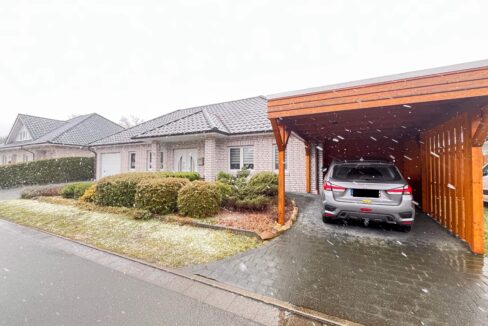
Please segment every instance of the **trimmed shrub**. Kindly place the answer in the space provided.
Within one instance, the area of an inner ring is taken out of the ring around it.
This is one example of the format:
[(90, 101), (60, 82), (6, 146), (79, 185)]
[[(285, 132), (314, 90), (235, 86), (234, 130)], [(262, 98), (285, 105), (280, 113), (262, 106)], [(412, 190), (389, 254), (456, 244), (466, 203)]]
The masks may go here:
[(73, 199), (77, 199), (84, 195), (85, 191), (94, 184), (92, 183), (94, 182), (79, 182), (77, 183), (72, 183), (65, 186), (61, 189), (60, 194), (63, 198)]
[(21, 191), (21, 198), (24, 199), (29, 199), (44, 196), (59, 196), (60, 194), (61, 189), (66, 185), (64, 184), (50, 184), (52, 185), (33, 186), (27, 187)]
[(232, 201), (231, 205), (235, 208), (241, 210), (245, 210), (262, 211), (264, 210), (268, 207), (272, 200), (272, 198), (261, 195), (257, 195), (255, 196), (248, 196), (241, 199), (229, 199)]
[(270, 196), (276, 196), (278, 191), (278, 175), (274, 173), (270, 172), (261, 172), (252, 176), (248, 183), (247, 183), (245, 191), (249, 192), (249, 193), (257, 195)]
[(99, 205), (105, 206), (126, 207), (134, 207), (135, 203), (135, 197), (138, 183), (144, 180), (161, 179), (170, 177), (177, 178), (181, 178), (190, 180), (195, 180), (199, 179), (199, 174), (194, 172), (142, 172), (138, 173), (126, 173), (107, 177), (102, 179), (98, 182), (94, 198), (94, 202)]
[(82, 202), (93, 202), (96, 191), (96, 184), (92, 184), (91, 186), (86, 189), (84, 193), (79, 199)]
[(141, 209), (134, 209), (132, 213), (132, 217), (136, 220), (148, 220), (152, 218), (153, 216), (151, 212), (147, 210)]
[(217, 177), (217, 182), (222, 198), (221, 205), (226, 208), (240, 210), (263, 210), (267, 209), (273, 197), (277, 196), (278, 182), (278, 177), (275, 173), (269, 172), (261, 172), (254, 175), (249, 179), (249, 170), (240, 170), (236, 177), (226, 173), (220, 172)]
[(180, 213), (186, 216), (197, 218), (211, 217), (218, 213), (220, 207), (221, 197), (218, 186), (214, 183), (201, 181), (195, 181), (181, 188), (178, 194), (178, 208)]
[(50, 184), (89, 180), (93, 179), (95, 175), (94, 162), (94, 158), (82, 157), (69, 157), (63, 158), (34, 161), (4, 166), (0, 166), (0, 188), (8, 188), (25, 185)]
[(178, 191), (191, 182), (186, 179), (180, 178), (157, 178), (155, 179), (150, 179), (139, 182), (136, 188), (135, 201), (135, 207), (138, 208), (147, 210), (155, 214), (168, 214), (176, 211), (177, 207)]
[(229, 200), (234, 196), (235, 196), (236, 191), (235, 187), (221, 181), (216, 181), (215, 183), (219, 190), (221, 197), (221, 205), (225, 207), (229, 205)]

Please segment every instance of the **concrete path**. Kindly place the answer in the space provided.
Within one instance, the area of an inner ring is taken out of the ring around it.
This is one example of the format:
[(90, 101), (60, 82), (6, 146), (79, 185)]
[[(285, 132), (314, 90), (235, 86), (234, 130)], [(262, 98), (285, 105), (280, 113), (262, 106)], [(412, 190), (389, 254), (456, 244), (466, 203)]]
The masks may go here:
[(442, 228), (426, 216), (419, 215), (411, 233), (403, 233), (389, 228), (354, 225), (331, 225), (322, 223), (320, 211), (320, 201), (316, 195), (292, 195), (299, 207), (299, 216), (296, 225), (280, 237), (259, 248), (231, 258), (204, 266), (199, 266), (188, 269), (194, 273), (252, 291), (342, 318), (370, 325), (488, 325), (488, 261), (484, 257), (472, 255), (464, 244), (450, 235)]
[(0, 325), (259, 325), (320, 325), (311, 321), (272, 306), (179, 276), (56, 237), (0, 220)]

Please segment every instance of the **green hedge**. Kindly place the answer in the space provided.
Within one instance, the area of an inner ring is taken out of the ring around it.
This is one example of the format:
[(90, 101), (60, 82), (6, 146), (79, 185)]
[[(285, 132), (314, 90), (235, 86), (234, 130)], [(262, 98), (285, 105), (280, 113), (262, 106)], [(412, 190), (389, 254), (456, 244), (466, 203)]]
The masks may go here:
[(42, 160), (3, 166), (0, 166), (0, 188), (8, 188), (27, 185), (62, 183), (77, 181), (91, 180), (95, 177), (94, 158), (80, 157), (69, 157), (56, 159)]
[(143, 180), (137, 185), (135, 199), (135, 204), (136, 208), (144, 209), (156, 214), (168, 214), (177, 211), (177, 205), (178, 191), (191, 182), (183, 178), (165, 178), (161, 179), (157, 178), (155, 179)]
[(190, 180), (198, 180), (200, 177), (198, 173), (190, 172), (142, 172), (126, 173), (107, 177), (100, 180), (97, 184), (94, 201), (97, 205), (105, 206), (126, 207), (134, 207), (135, 203), (135, 197), (137, 189), (137, 185), (144, 180), (159, 179), (171, 177), (178, 178), (182, 178)]
[(183, 215), (195, 218), (200, 218), (211, 217), (219, 212), (221, 200), (221, 195), (218, 187), (214, 182), (194, 181), (181, 189), (178, 194), (178, 210)]
[(85, 191), (95, 183), (91, 182), (78, 182), (76, 183), (72, 183), (65, 186), (61, 189), (60, 194), (63, 198), (75, 199), (79, 199), (80, 197), (84, 195)]

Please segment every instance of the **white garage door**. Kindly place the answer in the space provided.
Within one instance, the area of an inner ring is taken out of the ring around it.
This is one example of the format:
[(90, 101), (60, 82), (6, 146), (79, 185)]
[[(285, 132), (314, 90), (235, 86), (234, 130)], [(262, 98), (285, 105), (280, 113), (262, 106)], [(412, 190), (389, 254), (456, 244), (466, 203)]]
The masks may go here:
[(101, 154), (101, 177), (110, 176), (110, 175), (119, 174), (121, 171), (121, 160), (120, 153), (107, 153), (105, 154)]

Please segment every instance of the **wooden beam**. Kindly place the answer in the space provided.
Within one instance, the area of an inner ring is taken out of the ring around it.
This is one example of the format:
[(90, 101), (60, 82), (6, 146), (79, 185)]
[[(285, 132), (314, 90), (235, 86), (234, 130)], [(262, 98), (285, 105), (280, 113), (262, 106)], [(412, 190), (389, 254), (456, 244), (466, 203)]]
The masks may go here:
[(484, 216), (483, 197), (482, 176), (483, 156), (481, 147), (471, 147), (471, 178), (468, 178), (472, 181), (470, 186), (471, 198), (472, 202), (467, 204), (473, 205), (471, 209), (473, 216), (472, 217), (470, 225), (465, 226), (470, 229), (468, 233), (469, 236), (468, 241), (473, 252), (479, 254), (484, 254)]
[(481, 109), (479, 125), (477, 127), (473, 136), (472, 142), (472, 146), (476, 147), (480, 147), (483, 146), (483, 145), (486, 140), (488, 136), (488, 106), (486, 106)]
[(401, 97), (392, 97), (364, 102), (360, 101), (336, 104), (332, 105), (315, 106), (299, 109), (294, 109), (272, 110), (268, 107), (268, 118), (288, 117), (310, 115), (320, 113), (346, 111), (385, 106), (389, 106), (420, 103), (459, 99), (482, 96), (488, 96), (488, 87), (483, 87), (481, 88), (475, 88), (467, 90), (455, 90), (444, 92), (417, 95)]
[(305, 159), (306, 179), (306, 192), (309, 193), (311, 192), (311, 167), (310, 148), (310, 143), (311, 142), (307, 141), (305, 143)]
[(292, 95), (274, 99), (269, 102), (270, 106), (278, 106), (289, 103), (291, 98), (296, 103), (308, 102), (332, 98), (345, 97), (353, 95), (361, 95), (402, 90), (412, 89), (429, 86), (442, 85), (455, 82), (466, 81), (473, 81), (474, 83), (481, 79), (486, 79), (488, 76), (488, 70), (485, 66), (474, 70), (456, 71), (434, 75), (420, 76), (418, 77), (380, 82), (360, 85), (354, 85), (347, 87), (338, 87), (322, 91), (318, 91), (311, 93)]
[(277, 216), (278, 223), (282, 225), (285, 224), (285, 153), (287, 145), (290, 135), (290, 131), (288, 127), (283, 123), (275, 119), (270, 119), (274, 134), (278, 149), (278, 218)]

